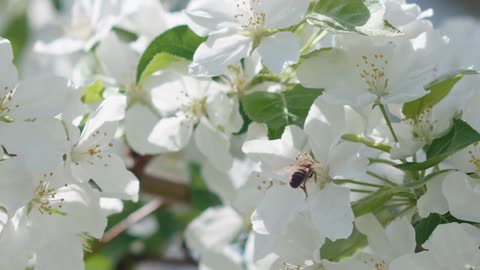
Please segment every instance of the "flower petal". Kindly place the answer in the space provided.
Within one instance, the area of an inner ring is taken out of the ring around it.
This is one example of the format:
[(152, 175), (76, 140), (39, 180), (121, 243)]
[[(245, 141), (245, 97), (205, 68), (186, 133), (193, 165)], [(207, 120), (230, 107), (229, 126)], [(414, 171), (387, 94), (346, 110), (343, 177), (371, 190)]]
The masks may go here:
[(300, 44), (298, 38), (293, 33), (289, 32), (281, 32), (262, 39), (262, 41), (259, 46), (258, 49), (259, 54), (261, 55), (263, 64), (271, 70), (274, 74), (279, 74), (289, 66), (293, 64), (297, 63), (300, 57), (299, 50), (300, 52)]
[(163, 148), (157, 146), (149, 142), (147, 138), (148, 138), (156, 124), (159, 120), (159, 117), (148, 108), (139, 104), (135, 104), (127, 110), (125, 120), (124, 122), (125, 126), (125, 133), (127, 142), (130, 147), (136, 152), (142, 155), (151, 154), (156, 154), (162, 152)]
[(192, 135), (193, 127), (193, 123), (192, 123), (182, 115), (177, 115), (179, 116), (168, 118), (164, 118), (159, 121), (155, 126), (148, 139), (149, 142), (161, 148), (166, 152), (173, 152), (178, 151), (184, 148), (188, 143)]

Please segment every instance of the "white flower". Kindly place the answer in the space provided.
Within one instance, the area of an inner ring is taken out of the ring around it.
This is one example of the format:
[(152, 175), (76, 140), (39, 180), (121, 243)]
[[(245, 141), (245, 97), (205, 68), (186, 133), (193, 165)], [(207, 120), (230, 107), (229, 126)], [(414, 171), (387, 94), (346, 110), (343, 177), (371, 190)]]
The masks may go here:
[(59, 120), (52, 118), (63, 113), (66, 104), (74, 98), (76, 93), (70, 83), (65, 79), (54, 77), (45, 77), (27, 80), (17, 83), (17, 72), (12, 62), (13, 56), (9, 40), (0, 39), (0, 72), (4, 74), (0, 80), (0, 144), (4, 146), (9, 153), (18, 155), (24, 160), (29, 170), (40, 172), (55, 168), (62, 160), (62, 156), (66, 149), (66, 135), (63, 127)]
[[(266, 195), (252, 216), (253, 229), (257, 232), (263, 234), (281, 233), (284, 229), (286, 222), (279, 222), (280, 220), (289, 221), (296, 212), (308, 208), (312, 218), (320, 233), (333, 240), (349, 237), (353, 228), (353, 214), (350, 204), (350, 193), (348, 188), (335, 185), (329, 181), (336, 178), (354, 178), (362, 175), (367, 165), (366, 161), (358, 157), (359, 146), (348, 142), (339, 143), (339, 139), (345, 128), (345, 116), (343, 106), (335, 106), (324, 102), (322, 98), (318, 98), (310, 110), (305, 125), (305, 132), (308, 136), (299, 128), (295, 126), (287, 126), (281, 138), (277, 140), (260, 139), (248, 141), (243, 145), (243, 150), (251, 159), (260, 161), (263, 176), (273, 179), (263, 184), (266, 191)], [(291, 187), (298, 187), (301, 183), (294, 184), (291, 180), (292, 171), (298, 170), (298, 166), (305, 162), (312, 164), (314, 172), (305, 183), (305, 194)], [(310, 148), (314, 156), (310, 155)]]
[(415, 270), (444, 270), (459, 269), (472, 270), (480, 267), (480, 253), (479, 249), (480, 241), (480, 232), (478, 228), (468, 224), (451, 223), (439, 225), (432, 234), (427, 242), (422, 246), (427, 250), (418, 253), (405, 255), (393, 261), (390, 266), (390, 270), (402, 270), (406, 269)]
[(64, 35), (61, 37), (48, 43), (40, 41), (35, 44), (34, 50), (41, 53), (53, 54), (58, 55), (69, 54), (81, 51), (88, 51), (110, 32), (113, 26), (124, 16), (129, 13), (128, 6), (123, 7), (127, 1), (103, 0), (82, 0), (75, 1), (68, 13), (64, 16), (70, 21), (66, 21), (58, 20), (59, 27), (66, 28)]
[(238, 104), (228, 97), (223, 86), (208, 79), (198, 79), (175, 72), (163, 73), (163, 81), (152, 90), (153, 103), (157, 109), (170, 117), (162, 118), (155, 126), (149, 137), (150, 142), (162, 148), (164, 152), (172, 152), (181, 150), (188, 144), (193, 136), (197, 147), (217, 169), (222, 170), (230, 168), (232, 163), (232, 159), (228, 149), (230, 144), (228, 135), (237, 131), (241, 128), (243, 121), (239, 113)]
[(325, 51), (304, 61), (300, 66), (297, 72), (300, 81), (305, 87), (320, 88), (325, 88), (324, 96), (331, 102), (345, 104), (357, 107), (362, 107), (373, 103), (392, 104), (398, 104), (414, 100), (426, 94), (424, 85), (433, 79), (434, 68), (440, 53), (439, 47), (444, 43), (437, 31), (429, 30), (409, 39), (402, 36), (390, 39), (369, 37), (354, 35), (346, 35), (338, 36), (336, 41), (337, 47)]
[(201, 45), (195, 53), (193, 62), (190, 68), (192, 74), (202, 76), (215, 76), (223, 73), (228, 65), (236, 64), (243, 58), (247, 56), (256, 45), (265, 65), (274, 73), (280, 73), (289, 65), (298, 61), (300, 46), (298, 38), (292, 32), (279, 32), (272, 35), (267, 35), (268, 31), (274, 29), (283, 29), (296, 24), (302, 20), (307, 10), (310, 1), (306, 0), (296, 1), (277, 0), (227, 1), (202, 0), (192, 2), (187, 9), (186, 14), (189, 20), (188, 24), (196, 33), (202, 36), (209, 35), (208, 40)]
[(374, 215), (369, 214), (364, 216), (357, 218), (355, 222), (357, 229), (363, 234), (367, 236), (370, 252), (364, 252), (357, 254), (353, 257), (342, 261), (338, 263), (329, 262), (325, 260), (322, 261), (326, 270), (349, 270), (353, 269), (372, 270), (385, 270), (389, 269), (389, 265), (394, 259), (407, 254), (414, 254), (416, 244), (415, 239), (415, 231), (406, 218), (398, 219), (394, 220), (385, 230)]
[(269, 269), (311, 269), (309, 270), (320, 269), (320, 263), (320, 248), (325, 241), (325, 238), (313, 224), (308, 212), (299, 212), (295, 214), (293, 219), (289, 221), (285, 220), (279, 220), (279, 222), (284, 222), (286, 226), (282, 233), (265, 235), (261, 234), (255, 234), (254, 243), (254, 260), (258, 262), (261, 259), (269, 258), (273, 253), (277, 258)]
[[(87, 185), (71, 184), (74, 180), (61, 168), (38, 177), (30, 176), (30, 182), (35, 188), (30, 195), (29, 200), (25, 205), (19, 208), (7, 222), (0, 234), (0, 253), (2, 257), (8, 256), (10, 260), (1, 260), (0, 265), (1, 269), (25, 269), (32, 258), (34, 259), (35, 269), (73, 269), (83, 269), (83, 249), (90, 238), (101, 238), (107, 223), (106, 217), (100, 208), (98, 194)], [(11, 266), (5, 268), (5, 264)]]
[(425, 218), (431, 213), (445, 214), (449, 211), (451, 215), (461, 220), (480, 222), (480, 214), (475, 210), (475, 206), (480, 202), (480, 184), (473, 178), (461, 172), (447, 172), (433, 178), (427, 183), (427, 191), (418, 201), (419, 215)]
[(138, 180), (131, 172), (126, 169), (124, 161), (118, 156), (109, 150), (113, 145), (112, 140), (117, 128), (117, 121), (123, 118), (126, 104), (123, 97), (112, 96), (106, 99), (90, 118), (87, 122), (83, 130), (80, 135), (77, 127), (70, 127), (69, 133), (71, 146), (71, 150), (67, 156), (67, 161), (75, 178), (80, 182), (94, 184), (102, 193), (102, 197), (111, 197), (136, 201), (138, 198), (139, 184)]
[(185, 232), (185, 236), (188, 246), (201, 254), (209, 252), (209, 250), (221, 250), (223, 247), (228, 246), (244, 227), (244, 222), (241, 216), (233, 209), (227, 206), (210, 208), (205, 211), (198, 217), (190, 223)]

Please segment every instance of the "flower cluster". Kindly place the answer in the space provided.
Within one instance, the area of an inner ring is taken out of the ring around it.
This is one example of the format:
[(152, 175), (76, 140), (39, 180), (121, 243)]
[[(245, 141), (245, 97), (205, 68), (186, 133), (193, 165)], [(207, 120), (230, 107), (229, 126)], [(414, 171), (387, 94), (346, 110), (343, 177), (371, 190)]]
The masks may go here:
[[(49, 1), (38, 1), (35, 11), (41, 8), (52, 16), (42, 18), (33, 10), (29, 16), (37, 33), (21, 63), (26, 79), (18, 81), (10, 41), (0, 38), (0, 187), (0, 258), (0, 269), (84, 269), (83, 251), (91, 249), (92, 238), (102, 238), (108, 215), (117, 211), (118, 200), (139, 200), (139, 180), (125, 167), (126, 152), (146, 157), (177, 153), (182, 162), (199, 165), (207, 187), (220, 198), (224, 205), (211, 207), (191, 222), (185, 233), (186, 242), (199, 261), (200, 269), (298, 270), (479, 269), (480, 213), (475, 207), (480, 200), (480, 172), (479, 71), (474, 70), (480, 63), (478, 52), (465, 53), (465, 47), (480, 42), (479, 22), (460, 19), (448, 22), (439, 30), (428, 19), (433, 14), (403, 0), (342, 1), (332, 0), (193, 0), (182, 12), (170, 12), (158, 0), (76, 0), (56, 11)], [(61, 34), (48, 41), (46, 33), (61, 29)]]

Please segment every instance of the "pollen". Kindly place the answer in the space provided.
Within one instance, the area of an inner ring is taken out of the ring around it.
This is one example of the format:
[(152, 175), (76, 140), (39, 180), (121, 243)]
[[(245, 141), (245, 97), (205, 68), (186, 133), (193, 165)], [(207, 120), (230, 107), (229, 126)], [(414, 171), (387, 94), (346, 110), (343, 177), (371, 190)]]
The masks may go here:
[(62, 206), (63, 207), (62, 203), (64, 202), (64, 198), (58, 198), (57, 195), (56, 189), (52, 188), (49, 188), (49, 185), (47, 181), (41, 180), (39, 184), (35, 190), (33, 198), (27, 205), (28, 209), (28, 212), (35, 208), (42, 214), (49, 214), (47, 215), (57, 214), (64, 215), (65, 213), (61, 211)]
[(469, 162), (475, 167), (476, 173), (480, 175), (480, 160), (479, 155), (480, 157), (480, 151), (479, 142), (475, 142), (477, 143), (474, 143), (471, 149), (467, 151), (470, 156), (470, 158)]
[(362, 55), (354, 65), (358, 72), (361, 78), (367, 85), (370, 92), (375, 95), (379, 97), (385, 96), (389, 93), (388, 88), (388, 79), (385, 72), (385, 68), (388, 63), (384, 54), (380, 53), (376, 53), (369, 55)]
[(261, 0), (254, 0), (250, 2), (244, 1), (238, 1), (236, 5), (238, 12), (234, 14), (234, 18), (240, 22), (242, 29), (254, 35), (260, 34), (264, 29), (265, 17), (265, 13), (256, 11), (255, 7), (261, 4)]
[(432, 109), (428, 108), (423, 111), (416, 119), (408, 119), (404, 121), (413, 128), (413, 137), (420, 139), (426, 144), (431, 144), (433, 140), (433, 126), (435, 123), (435, 121), (432, 121)]
[[(4, 116), (8, 115), (11, 111), (13, 95), (13, 90), (8, 91), (8, 87), (5, 87), (6, 93), (4, 96), (0, 96), (0, 116)], [(15, 105), (13, 106), (17, 108), (19, 107), (18, 103), (17, 105)]]

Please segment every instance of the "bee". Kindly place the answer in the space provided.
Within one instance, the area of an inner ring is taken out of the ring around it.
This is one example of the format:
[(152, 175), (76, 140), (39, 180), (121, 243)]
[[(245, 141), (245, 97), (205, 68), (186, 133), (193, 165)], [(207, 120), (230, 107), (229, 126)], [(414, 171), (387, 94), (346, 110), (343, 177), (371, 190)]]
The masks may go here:
[(294, 169), (290, 177), (289, 186), (295, 189), (300, 187), (304, 192), (306, 197), (307, 199), (308, 197), (308, 193), (306, 188), (306, 184), (307, 180), (311, 178), (313, 176), (316, 182), (317, 175), (315, 171), (315, 163), (316, 162), (311, 159), (304, 159), (300, 161), (294, 166)]

